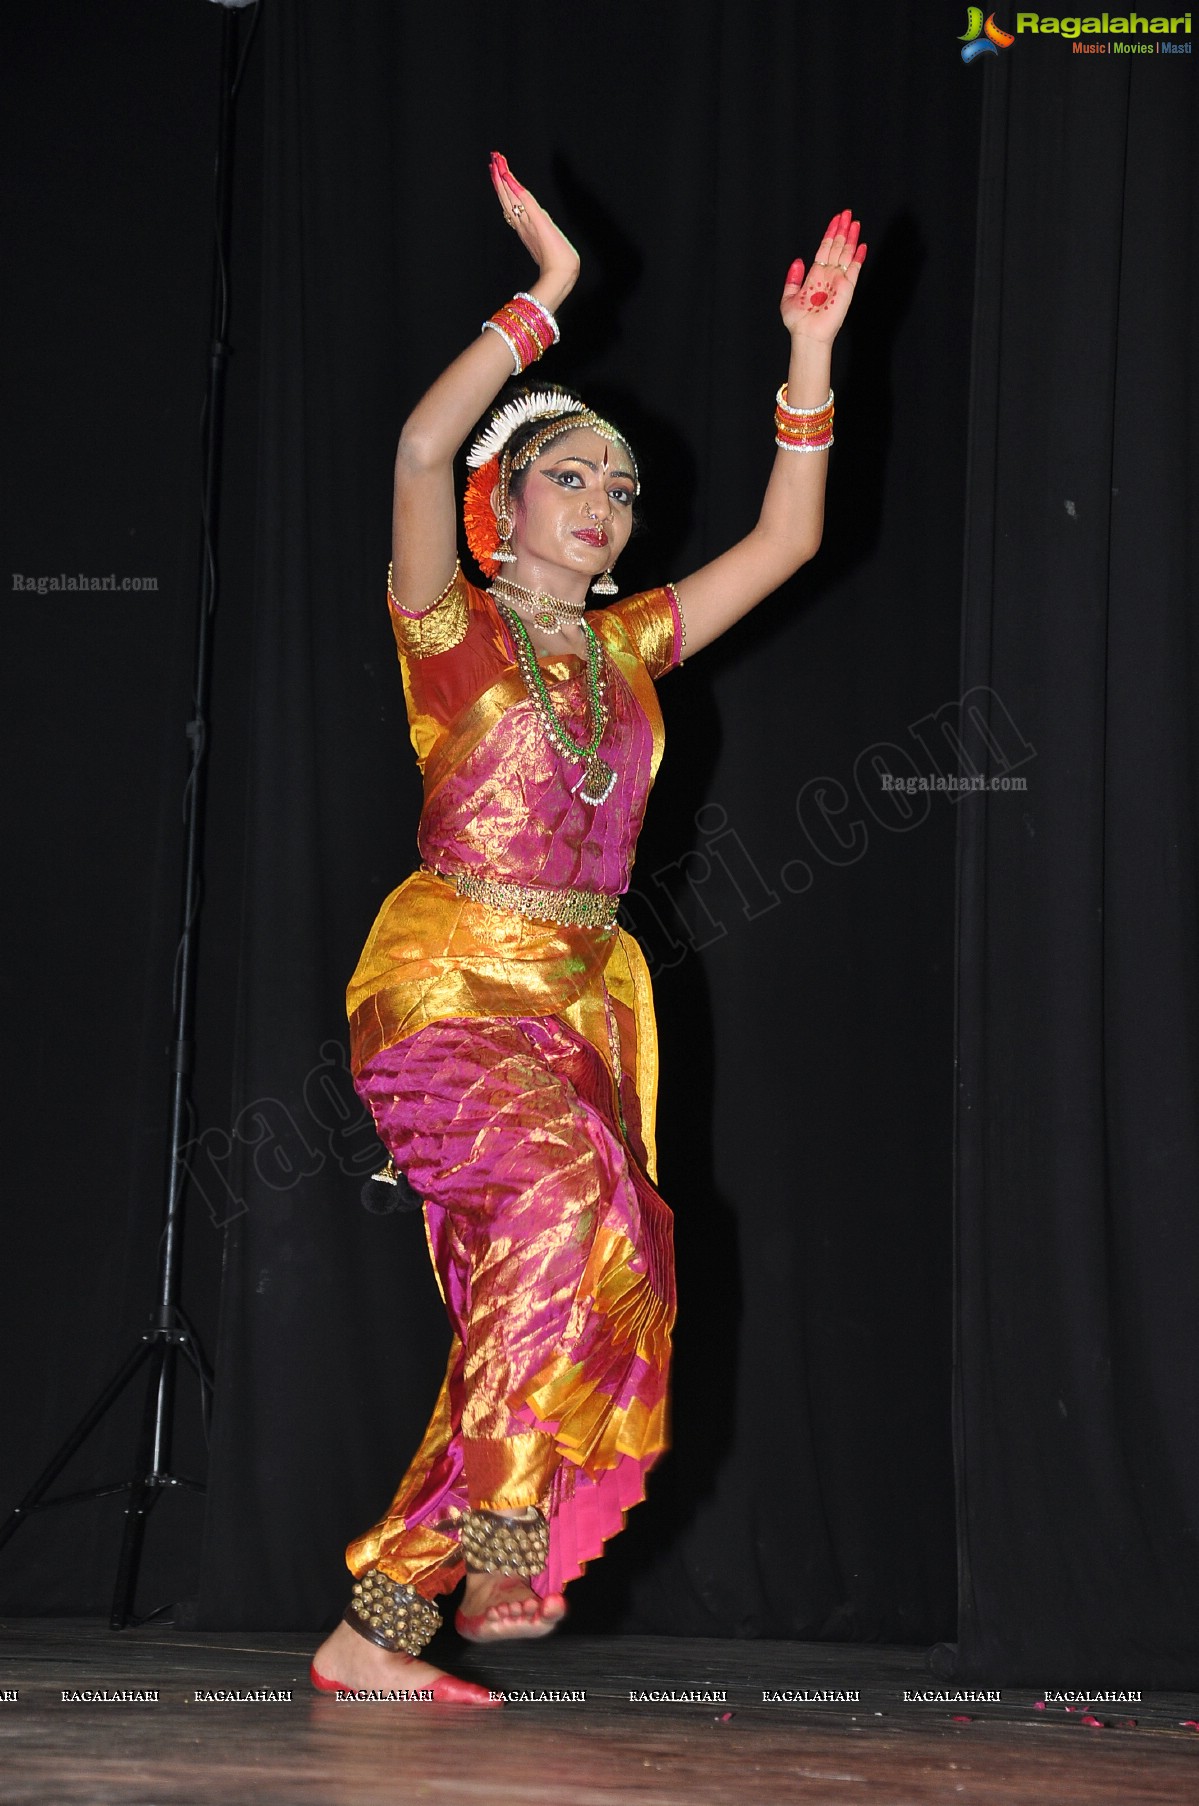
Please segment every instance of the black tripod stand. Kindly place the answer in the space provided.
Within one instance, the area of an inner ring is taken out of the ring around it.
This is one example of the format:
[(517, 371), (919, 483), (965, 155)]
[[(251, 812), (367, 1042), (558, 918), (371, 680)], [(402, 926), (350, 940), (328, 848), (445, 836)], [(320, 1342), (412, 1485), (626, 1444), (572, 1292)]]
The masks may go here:
[[(170, 1121), (157, 1302), (151, 1325), (0, 1530), (1, 1548), (35, 1509), (126, 1493), (125, 1523), (110, 1616), (110, 1627), (122, 1630), (132, 1619), (146, 1517), (160, 1497), (179, 1486), (204, 1491), (203, 1482), (170, 1471), (178, 1359), (186, 1360), (198, 1380), (206, 1438), (213, 1385), (211, 1369), (179, 1303), (186, 1172), (183, 1157), (191, 1126), (190, 1078), (194, 1053), (195, 970), (200, 907), (208, 709), (211, 676), (212, 626), (217, 596), (216, 532), (224, 377), (228, 351), (230, 184), (235, 98), (259, 11), (258, 7), (239, 62), (239, 7), (247, 0), (221, 0), (220, 102), (214, 176), (214, 254), (209, 371), (202, 425), (203, 490), (202, 497), (203, 543), (198, 590), (192, 713), (185, 730), (191, 758), (186, 788), (182, 923), (177, 955), (171, 1059)], [(142, 1368), (148, 1369), (145, 1404), (131, 1471), (127, 1477), (68, 1494), (46, 1496), (59, 1474)]]

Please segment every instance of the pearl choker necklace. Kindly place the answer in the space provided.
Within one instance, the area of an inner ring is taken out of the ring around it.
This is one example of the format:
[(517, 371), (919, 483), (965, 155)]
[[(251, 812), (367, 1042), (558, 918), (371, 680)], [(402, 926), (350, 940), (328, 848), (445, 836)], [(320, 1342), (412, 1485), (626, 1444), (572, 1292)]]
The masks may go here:
[(515, 610), (518, 602), (530, 609), (533, 622), (546, 631), (560, 630), (581, 620), (586, 609), (586, 596), (578, 602), (569, 602), (544, 592), (539, 592), (504, 577), (495, 577), (488, 592)]

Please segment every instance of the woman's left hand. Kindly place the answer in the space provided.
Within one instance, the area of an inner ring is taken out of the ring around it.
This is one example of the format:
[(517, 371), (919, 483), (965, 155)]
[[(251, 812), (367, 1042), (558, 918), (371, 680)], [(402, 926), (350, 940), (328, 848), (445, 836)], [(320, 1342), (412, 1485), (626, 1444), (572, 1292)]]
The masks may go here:
[(780, 307), (783, 322), (792, 335), (830, 344), (843, 323), (868, 247), (859, 243), (859, 223), (847, 208), (831, 220), (806, 279), (803, 261), (796, 258), (788, 271)]

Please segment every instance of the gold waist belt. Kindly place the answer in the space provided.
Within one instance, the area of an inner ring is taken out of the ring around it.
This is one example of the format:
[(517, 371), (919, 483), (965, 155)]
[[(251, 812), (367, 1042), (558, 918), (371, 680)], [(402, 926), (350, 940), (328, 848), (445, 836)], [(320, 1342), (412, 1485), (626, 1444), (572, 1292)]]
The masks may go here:
[(534, 920), (610, 929), (616, 925), (620, 897), (578, 889), (538, 887), (487, 878), (463, 872), (438, 875), (453, 882), (458, 894), (500, 910), (515, 912)]

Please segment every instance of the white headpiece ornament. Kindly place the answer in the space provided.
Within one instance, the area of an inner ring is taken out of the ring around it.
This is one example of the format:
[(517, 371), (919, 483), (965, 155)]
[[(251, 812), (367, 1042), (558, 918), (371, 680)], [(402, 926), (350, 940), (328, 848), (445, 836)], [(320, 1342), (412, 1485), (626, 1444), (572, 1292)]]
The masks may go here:
[(534, 391), (528, 395), (515, 399), (496, 411), (487, 427), (472, 444), (465, 460), (469, 468), (479, 469), (500, 453), (516, 431), (532, 420), (548, 417), (587, 412), (585, 404), (576, 398), (551, 391)]

